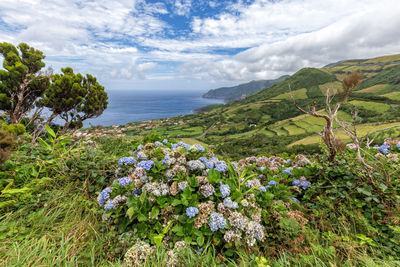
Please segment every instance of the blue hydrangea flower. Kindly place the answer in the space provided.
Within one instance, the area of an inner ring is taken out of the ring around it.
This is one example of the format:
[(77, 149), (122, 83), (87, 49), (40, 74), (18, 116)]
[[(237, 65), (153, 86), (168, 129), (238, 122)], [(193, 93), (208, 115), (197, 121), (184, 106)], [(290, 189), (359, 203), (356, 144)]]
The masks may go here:
[(300, 186), (303, 190), (307, 190), (311, 184), (311, 182), (307, 181), (300, 181), (299, 188)]
[(100, 206), (104, 206), (104, 205), (109, 198), (112, 191), (112, 188), (110, 187), (106, 187), (106, 188), (102, 190), (102, 191), (99, 195), (97, 199)]
[(157, 141), (154, 143), (155, 147), (163, 146), (163, 143), (162, 143), (158, 141)]
[(110, 202), (109, 200), (105, 206), (105, 210), (107, 211), (112, 209), (116, 209), (117, 208), (117, 204), (116, 206), (113, 200), (110, 200)]
[(227, 170), (227, 166), (225, 162), (223, 161), (218, 161), (214, 163), (216, 164), (215, 165), (214, 169), (219, 172), (226, 172)]
[(148, 171), (154, 166), (154, 162), (151, 160), (147, 160), (139, 162), (137, 166), (142, 168), (146, 170), (147, 171)]
[(168, 142), (167, 138), (166, 140), (165, 138), (162, 142), (163, 144), (167, 144)]
[(217, 157), (214, 157), (210, 158), (210, 161), (218, 161), (218, 158)]
[(178, 146), (178, 144), (172, 144), (171, 147), (172, 150), (176, 150)]
[(265, 193), (267, 190), (268, 189), (264, 186), (261, 186), (259, 187), (260, 191), (261, 191)]
[(119, 159), (118, 163), (120, 166), (127, 165), (133, 165), (136, 161), (134, 157), (123, 157)]
[(194, 217), (195, 216), (199, 213), (199, 210), (195, 207), (188, 207), (186, 210), (186, 215), (190, 218)]
[(397, 148), (400, 148), (400, 143), (399, 141), (396, 145)]
[(230, 197), (226, 197), (228, 198), (225, 198), (223, 202), (224, 206), (230, 209), (237, 209), (239, 206), (237, 202), (233, 201), (232, 201)]
[(224, 198), (230, 195), (230, 190), (229, 185), (225, 184), (221, 184), (220, 187), (220, 191), (222, 195), (223, 199)]
[(142, 194), (142, 190), (141, 189), (137, 189), (133, 191), (132, 190), (132, 194), (136, 196), (140, 196)]
[(219, 229), (224, 229), (226, 225), (226, 221), (222, 214), (214, 212), (210, 215), (210, 220), (208, 224), (211, 230), (212, 231), (214, 232), (218, 230)]
[(12, 120), (11, 122), (11, 118), (7, 118), (6, 122), (8, 123), (6, 124), (11, 124)]
[(119, 183), (119, 185), (123, 187), (130, 184), (132, 181), (129, 177), (124, 177), (122, 178), (121, 178), (117, 180)]
[(167, 164), (167, 161), (170, 160), (170, 156), (168, 155), (166, 155), (162, 161), (163, 166), (164, 165)]
[(388, 145), (381, 145), (378, 149), (379, 152), (385, 155), (390, 153), (390, 146)]
[(214, 163), (211, 161), (206, 161), (205, 164), (207, 169), (211, 169), (214, 168)]
[(198, 144), (196, 144), (189, 149), (195, 151), (203, 152), (205, 151), (204, 147)]
[(233, 169), (237, 170), (237, 163), (233, 162), (230, 164), (235, 168)]
[(263, 166), (258, 168), (263, 172), (265, 169), (265, 167)]
[(204, 157), (197, 158), (204, 163), (208, 162), (207, 158), (203, 156)]
[(184, 144), (183, 147), (188, 151), (192, 150), (191, 149), (191, 145), (187, 144)]
[(187, 186), (188, 186), (188, 182), (186, 181), (182, 181), (184, 182), (180, 182), (178, 183), (178, 187), (180, 191), (184, 191)]
[(276, 181), (272, 180), (268, 182), (268, 185), (271, 186), (277, 186), (277, 185)]
[(183, 143), (185, 142), (180, 141), (180, 143), (179, 141), (177, 145), (179, 146), (183, 146), (182, 147), (187, 144)]
[(292, 181), (292, 185), (295, 186), (300, 186), (300, 180), (299, 179), (295, 179)]
[(291, 171), (289, 171), (291, 170), (287, 168), (283, 170), (282, 169), (282, 173), (285, 173), (289, 175), (292, 175)]

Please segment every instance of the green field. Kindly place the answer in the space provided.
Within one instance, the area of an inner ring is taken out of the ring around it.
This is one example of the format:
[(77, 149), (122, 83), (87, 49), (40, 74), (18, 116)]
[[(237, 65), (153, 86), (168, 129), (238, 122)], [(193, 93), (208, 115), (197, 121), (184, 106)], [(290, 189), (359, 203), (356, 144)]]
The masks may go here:
[(379, 84), (372, 86), (355, 92), (359, 93), (377, 93), (387, 86), (389, 85), (387, 84)]
[(381, 113), (388, 111), (390, 109), (390, 105), (382, 103), (373, 102), (369, 102), (363, 101), (353, 100), (348, 103), (357, 107), (362, 107), (368, 110), (369, 110)]

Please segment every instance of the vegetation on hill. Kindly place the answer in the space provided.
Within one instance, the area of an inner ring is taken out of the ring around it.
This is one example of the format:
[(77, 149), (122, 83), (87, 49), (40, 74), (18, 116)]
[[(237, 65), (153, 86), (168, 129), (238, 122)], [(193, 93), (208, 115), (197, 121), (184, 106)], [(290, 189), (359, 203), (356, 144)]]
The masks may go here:
[(251, 82), (230, 87), (223, 87), (215, 89), (210, 90), (202, 96), (203, 98), (207, 98), (224, 99), (227, 103), (236, 100), (242, 99), (248, 96), (267, 88), (287, 78), (289, 76), (283, 76), (279, 78), (271, 80), (265, 80), (251, 81)]
[[(342, 81), (350, 72), (360, 72), (363, 76), (363, 80), (350, 96), (347, 103), (343, 104), (338, 114), (340, 120), (352, 121), (352, 115), (356, 110), (358, 115), (357, 126), (363, 138), (367, 138), (376, 128), (385, 131), (386, 125), (395, 126), (397, 122), (400, 127), (400, 88), (397, 80), (400, 75), (400, 55), (394, 55), (371, 59), (343, 61), (320, 69), (308, 68), (300, 70), (285, 80), (242, 100), (232, 102), (205, 112), (172, 118), (152, 121), (152, 125), (158, 125), (153, 129), (147, 129), (139, 128), (135, 131), (128, 131), (127, 134), (142, 135), (154, 130), (160, 135), (176, 138), (193, 138), (197, 141), (216, 146), (218, 153), (234, 158), (239, 158), (260, 153), (267, 151), (272, 153), (293, 152), (314, 153), (318, 151), (318, 144), (321, 140), (318, 135), (324, 124), (323, 118), (314, 118), (308, 115), (304, 115), (294, 106), (291, 94), (300, 106), (305, 107), (315, 104), (317, 112), (324, 112), (326, 90), (330, 87), (330, 94), (339, 93)], [(333, 123), (334, 131), (337, 131), (344, 142), (352, 141), (341, 132), (339, 125)], [(141, 123), (131, 123), (126, 125), (135, 128)]]

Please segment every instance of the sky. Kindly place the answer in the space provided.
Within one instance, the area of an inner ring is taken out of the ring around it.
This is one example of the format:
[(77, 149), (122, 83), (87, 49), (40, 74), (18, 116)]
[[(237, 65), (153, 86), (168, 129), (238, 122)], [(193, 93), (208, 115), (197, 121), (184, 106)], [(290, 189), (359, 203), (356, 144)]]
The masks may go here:
[(24, 42), (44, 52), (46, 66), (58, 71), (63, 67), (72, 67), (76, 72), (93, 74), (109, 90), (204, 90), (262, 79), (273, 79), (286, 74), (291, 74), (304, 67), (321, 67), (330, 63), (345, 59), (365, 58), (400, 53), (400, 2), (396, 0), (189, 0), (0, 0), (0, 42), (20, 43)]

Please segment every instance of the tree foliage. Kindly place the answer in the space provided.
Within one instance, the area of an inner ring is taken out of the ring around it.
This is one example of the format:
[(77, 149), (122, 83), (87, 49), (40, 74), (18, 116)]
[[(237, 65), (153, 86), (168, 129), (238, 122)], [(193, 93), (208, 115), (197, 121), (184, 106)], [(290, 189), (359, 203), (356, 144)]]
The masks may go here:
[(17, 47), (9, 43), (3, 42), (5, 43), (0, 43), (0, 52), (4, 58), (3, 63), (3, 70), (0, 70), (0, 108), (5, 111), (9, 112), (12, 123), (18, 123), (23, 117), (27, 115), (34, 106), (35, 101), (39, 98), (48, 86), (49, 82), (48, 73), (41, 72), (41, 70), (46, 64), (42, 61), (45, 57), (42, 52), (31, 47), (24, 43), (20, 43)]
[(39, 106), (47, 107), (52, 113), (47, 122), (49, 122), (59, 115), (65, 122), (64, 130), (70, 127), (75, 128), (81, 127), (83, 121), (87, 119), (99, 116), (106, 109), (108, 96), (103, 87), (97, 82), (96, 78), (87, 73), (86, 77), (79, 73), (75, 74), (71, 68), (67, 67), (62, 69), (62, 73), (53, 75), (50, 86), (44, 93), (42, 98), (38, 103)]

